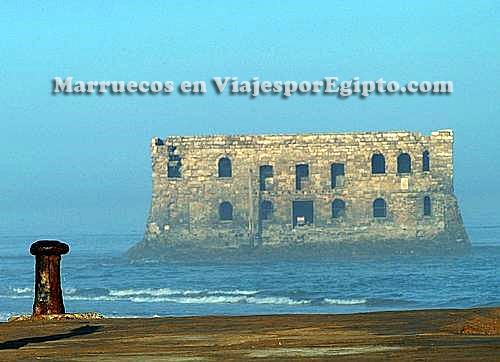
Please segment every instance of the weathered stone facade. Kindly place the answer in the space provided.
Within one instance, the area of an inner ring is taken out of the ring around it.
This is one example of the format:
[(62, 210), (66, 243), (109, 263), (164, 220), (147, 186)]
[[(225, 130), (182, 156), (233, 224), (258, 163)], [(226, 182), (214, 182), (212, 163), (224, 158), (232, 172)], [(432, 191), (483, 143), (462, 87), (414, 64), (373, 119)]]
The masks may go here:
[(377, 132), (334, 134), (169, 137), (165, 139), (153, 138), (151, 145), (153, 185), (152, 203), (143, 245), (188, 246), (197, 248), (264, 247), (342, 243), (356, 243), (395, 240), (414, 242), (431, 241), (435, 243), (469, 244), (453, 189), (453, 133), (450, 129), (433, 132), (430, 136), (409, 132)]

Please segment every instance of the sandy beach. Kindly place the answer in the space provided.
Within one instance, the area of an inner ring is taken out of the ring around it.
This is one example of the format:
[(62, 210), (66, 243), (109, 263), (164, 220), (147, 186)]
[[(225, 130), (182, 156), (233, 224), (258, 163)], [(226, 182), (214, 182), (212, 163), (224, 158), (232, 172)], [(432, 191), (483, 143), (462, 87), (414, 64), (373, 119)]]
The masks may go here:
[(104, 361), (127, 360), (177, 360), (185, 361), (202, 360), (248, 360), (252, 359), (273, 360), (321, 360), (334, 358), (340, 360), (412, 360), (416, 359), (433, 360), (475, 360), (494, 361), (500, 358), (500, 307), (482, 309), (406, 311), (342, 315), (286, 315), (229, 317), (221, 316), (138, 319), (106, 319), (83, 321), (24, 321), (0, 323), (0, 357), (1, 361), (46, 359), (53, 360)]

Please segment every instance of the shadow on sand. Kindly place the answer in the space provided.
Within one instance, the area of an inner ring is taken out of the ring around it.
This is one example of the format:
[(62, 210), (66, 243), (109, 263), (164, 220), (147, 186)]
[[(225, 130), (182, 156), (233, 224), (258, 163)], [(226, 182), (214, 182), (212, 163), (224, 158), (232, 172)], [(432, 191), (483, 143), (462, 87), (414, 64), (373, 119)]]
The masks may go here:
[(13, 349), (18, 349), (27, 345), (31, 343), (41, 343), (51, 341), (59, 340), (72, 337), (77, 336), (85, 335), (93, 333), (97, 331), (102, 328), (99, 326), (91, 326), (87, 325), (82, 327), (76, 328), (70, 331), (70, 332), (51, 335), (46, 336), (30, 337), (14, 340), (12, 340), (0, 343), (0, 350)]

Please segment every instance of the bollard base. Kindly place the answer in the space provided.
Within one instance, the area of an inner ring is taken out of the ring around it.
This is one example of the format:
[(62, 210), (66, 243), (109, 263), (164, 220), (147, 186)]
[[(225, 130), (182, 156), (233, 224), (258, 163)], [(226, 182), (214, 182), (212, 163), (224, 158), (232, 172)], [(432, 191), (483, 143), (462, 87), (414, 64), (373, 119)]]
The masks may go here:
[(102, 314), (95, 312), (89, 312), (85, 313), (72, 313), (56, 314), (40, 315), (36, 316), (30, 315), (23, 315), (13, 316), (8, 319), (8, 322), (31, 321), (37, 321), (44, 320), (48, 321), (59, 320), (93, 320), (104, 319), (104, 316)]

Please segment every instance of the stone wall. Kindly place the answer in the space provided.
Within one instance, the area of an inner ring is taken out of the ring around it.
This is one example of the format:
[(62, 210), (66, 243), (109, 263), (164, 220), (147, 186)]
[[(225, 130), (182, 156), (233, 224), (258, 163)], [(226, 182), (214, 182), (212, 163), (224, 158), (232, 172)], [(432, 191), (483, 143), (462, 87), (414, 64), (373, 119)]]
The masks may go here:
[[(144, 241), (170, 245), (195, 245), (202, 247), (272, 246), (314, 243), (353, 242), (388, 240), (425, 240), (468, 241), (453, 190), (453, 131), (441, 130), (426, 136), (419, 133), (403, 132), (382, 132), (331, 134), (169, 137), (165, 139), (154, 138), (151, 144), (153, 187), (152, 202)], [(293, 227), (292, 203), (297, 200), (309, 200), (313, 202), (313, 224)], [(259, 190), (259, 168), (263, 165), (273, 165), (273, 177), (266, 181), (266, 191)], [(301, 190), (296, 190), (296, 164), (308, 164), (310, 176), (302, 182)], [(385, 174), (372, 174), (372, 154), (381, 153), (385, 159)], [(400, 174), (397, 168), (397, 157), (406, 152), (411, 158), (411, 172)], [(373, 200), (383, 198), (387, 204), (387, 217), (375, 218), (373, 214)], [(219, 177), (218, 162), (223, 157), (230, 158), (232, 166), (232, 177)], [(332, 188), (331, 163), (344, 163), (344, 176), (339, 178), (336, 186)], [(233, 220), (220, 220), (219, 205), (223, 202), (230, 202), (233, 207)], [(332, 218), (332, 201), (339, 198), (345, 202), (345, 214), (338, 218)], [(269, 220), (262, 220), (259, 209), (263, 200), (272, 201), (273, 211)], [(424, 216), (424, 196), (431, 199), (431, 216)], [(423, 151), (429, 152), (430, 171), (423, 171)]]

